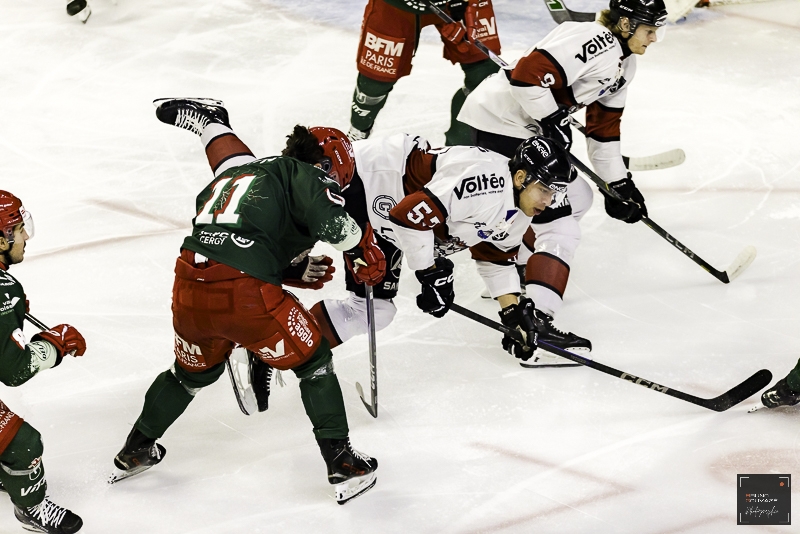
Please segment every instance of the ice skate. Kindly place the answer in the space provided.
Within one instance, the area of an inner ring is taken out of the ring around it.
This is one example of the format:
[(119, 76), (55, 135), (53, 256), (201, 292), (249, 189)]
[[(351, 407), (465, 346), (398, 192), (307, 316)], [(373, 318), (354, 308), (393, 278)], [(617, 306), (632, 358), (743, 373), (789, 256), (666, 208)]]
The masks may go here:
[(88, 20), (91, 14), (91, 9), (86, 0), (72, 0), (67, 3), (66, 9), (69, 16), (76, 16), (84, 25)]
[(46, 496), (44, 500), (39, 504), (35, 506), (22, 508), (15, 505), (14, 510), (15, 517), (21, 522), (24, 529), (35, 532), (39, 532), (51, 534), (69, 534), (77, 532), (81, 529), (83, 523), (81, 518), (69, 510), (54, 503)]
[(110, 477), (108, 483), (112, 484), (140, 473), (161, 462), (166, 454), (165, 448), (153, 439), (148, 438), (134, 427), (128, 437), (125, 446), (114, 459), (115, 468)]
[(553, 317), (537, 309), (536, 316), (536, 321), (539, 332), (538, 340), (540, 344), (530, 360), (520, 363), (521, 366), (529, 368), (540, 367), (576, 367), (581, 365), (547, 351), (547, 347), (541, 344), (543, 342), (556, 347), (585, 357), (591, 352), (592, 346), (589, 340), (576, 335), (570, 332), (566, 333), (556, 328), (552, 323)]
[(791, 389), (787, 383), (786, 378), (782, 378), (773, 387), (767, 390), (762, 394), (761, 399), (764, 406), (768, 408), (776, 408), (782, 406), (793, 406), (800, 403), (800, 392), (796, 392)]
[(347, 137), (352, 141), (356, 141), (366, 139), (370, 136), (371, 132), (371, 128), (365, 131), (360, 130), (351, 125), (350, 129), (347, 133)]
[(353, 449), (348, 438), (344, 439), (317, 439), (323, 457), (327, 465), (329, 483), (335, 486), (336, 501), (341, 505), (361, 495), (373, 487), (377, 481), (375, 472), (378, 466), (377, 460), (367, 456)]
[(270, 392), (270, 385), (273, 369), (252, 352), (240, 347), (236, 347), (226, 362), (226, 365), (238, 405), (245, 415), (251, 415), (257, 412), (267, 411)]
[(192, 132), (198, 135), (202, 135), (204, 129), (211, 123), (221, 124), (230, 128), (228, 114), (221, 100), (206, 98), (163, 98), (152, 101), (156, 108), (156, 116), (160, 121)]

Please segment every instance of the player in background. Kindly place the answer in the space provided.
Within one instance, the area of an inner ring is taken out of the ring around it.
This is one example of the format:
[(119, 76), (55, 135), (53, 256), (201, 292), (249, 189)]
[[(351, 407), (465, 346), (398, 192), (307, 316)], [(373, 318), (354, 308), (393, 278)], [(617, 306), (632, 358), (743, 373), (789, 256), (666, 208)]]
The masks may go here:
[[(626, 168), (620, 150), (620, 126), (628, 89), (636, 71), (636, 56), (644, 54), (648, 46), (657, 41), (663, 32), (667, 14), (663, 0), (612, 0), (597, 22), (564, 22), (532, 47), (506, 70), (487, 78), (468, 97), (457, 118), (473, 128), (473, 143), (510, 156), (523, 138), (539, 133), (558, 140), (569, 150), (572, 143), (569, 115), (586, 107), (586, 136), (589, 157), (596, 173), (627, 201), (619, 201), (605, 194), (605, 209), (611, 217), (630, 223), (638, 222), (647, 212), (643, 197)], [(579, 352), (591, 352), (591, 342), (585, 338), (558, 330), (552, 323), (562, 305), (574, 255), (581, 238), (579, 221), (592, 205), (592, 191), (583, 178), (571, 183), (565, 199), (534, 218), (519, 256), (520, 263), (525, 265), (526, 292), (536, 303), (543, 321), (539, 326), (541, 340), (564, 349)], [(539, 351), (533, 365), (576, 365), (568, 360)]]
[[(453, 147), (432, 150), (424, 139), (406, 134), (397, 134), (386, 138), (357, 141), (353, 145), (356, 164), (354, 175), (342, 192), (348, 212), (364, 226), (371, 225), (389, 262), (386, 278), (374, 288), (376, 331), (385, 328), (393, 320), (396, 310), (393, 300), (397, 293), (403, 255), (422, 286), (416, 304), (423, 311), (437, 317), (444, 316), (453, 301), (453, 262), (442, 256), (469, 247), (481, 275), (500, 303), (503, 324), (522, 331), (527, 342), (521, 343), (508, 336), (503, 339), (504, 348), (521, 359), (528, 360), (536, 349), (536, 331), (532, 328), (534, 308), (530, 299), (519, 300), (520, 284), (514, 260), (531, 217), (544, 211), (557, 196), (562, 196), (568, 184), (576, 175), (565, 150), (549, 139), (533, 138), (522, 143), (513, 159), (476, 147)], [(347, 299), (325, 299), (311, 308), (332, 346), (336, 346), (359, 334), (367, 333), (365, 292), (362, 285), (346, 272)], [(313, 163), (314, 156), (294, 151), (293, 156)], [(327, 151), (334, 145), (320, 138), (320, 145)]]
[[(22, 285), (8, 272), (11, 266), (23, 261), (27, 239), (33, 238), (34, 228), (32, 216), (24, 208), (20, 199), (7, 191), (0, 191), (0, 287), (6, 298), (0, 306), (0, 381), (11, 387), (20, 386), (42, 371), (59, 365), (65, 356), (82, 356), (87, 346), (82, 336), (73, 326), (63, 324), (36, 334), (27, 343), (23, 331), (23, 323), (27, 309), (27, 300)], [(7, 492), (14, 506), (14, 514), (26, 529), (44, 533), (70, 534), (80, 530), (83, 523), (80, 517), (69, 510), (56, 504), (46, 495), (47, 483), (42, 462), (43, 442), (40, 433), (0, 401), (0, 490)]]
[[(470, 128), (455, 120), (467, 94), (489, 75), (499, 68), (465, 40), (465, 28), (460, 22), (445, 24), (427, 8), (426, 0), (369, 0), (364, 13), (357, 57), (358, 75), (351, 108), (351, 127), (347, 135), (353, 140), (364, 139), (370, 135), (377, 115), (386, 103), (389, 94), (397, 81), (411, 72), (412, 60), (417, 48), (421, 28), (433, 25), (439, 31), (444, 47), (444, 58), (460, 65), (465, 74), (464, 85), (453, 96), (451, 104), (451, 124), (445, 135), (447, 145), (470, 144)], [(446, 11), (457, 21), (463, 20), (470, 35), (479, 38), (495, 53), (500, 53), (500, 43), (491, 0), (433, 0), (433, 4)]]
[(371, 233), (362, 235), (360, 228), (344, 210), (338, 183), (317, 168), (286, 156), (257, 159), (230, 128), (227, 112), (220, 101), (205, 99), (165, 99), (156, 101), (158, 120), (197, 133), (202, 141), (215, 178), (198, 194), (192, 234), (185, 239), (176, 265), (172, 308), (175, 337), (173, 366), (155, 379), (145, 396), (144, 407), (114, 462), (117, 469), (111, 483), (136, 474), (162, 461), (166, 450), (158, 441), (201, 389), (217, 381), (235, 344), (241, 345), (276, 369), (291, 370), (299, 377), (301, 397), (328, 470), (328, 481), (336, 486), (336, 500), (342, 504), (375, 486), (377, 461), (352, 449), (342, 393), (333, 366), (329, 344), (321, 334), (314, 318), (292, 294), (282, 289), (286, 270), (293, 260), (322, 240), (350, 256), (356, 278), (369, 284), (380, 278), (380, 261), (386, 262)]
[(780, 380), (773, 386), (762, 394), (761, 398), (763, 405), (769, 408), (775, 408), (781, 406), (793, 406), (800, 403), (800, 361), (799, 359), (797, 365), (791, 370), (787, 376)]
[(74, 16), (84, 24), (87, 22), (91, 14), (91, 8), (87, 2), (87, 0), (67, 0), (67, 4), (66, 8), (68, 16)]

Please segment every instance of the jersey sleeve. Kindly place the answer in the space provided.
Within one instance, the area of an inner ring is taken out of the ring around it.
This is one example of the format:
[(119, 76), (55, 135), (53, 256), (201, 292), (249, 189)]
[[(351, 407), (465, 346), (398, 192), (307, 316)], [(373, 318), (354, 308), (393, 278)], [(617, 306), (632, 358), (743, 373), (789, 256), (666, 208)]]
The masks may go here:
[[(20, 285), (15, 280), (11, 287), (0, 287), (5, 295), (0, 301), (0, 381), (7, 386), (18, 386), (26, 382), (36, 374), (39, 369), (33, 362), (35, 357), (25, 338), (22, 328), (26, 305), (25, 296)], [(11, 279), (9, 275), (0, 271), (0, 286), (5, 285)]]
[(558, 105), (551, 90), (564, 89), (567, 84), (566, 74), (554, 57), (545, 50), (535, 49), (519, 60), (513, 69), (507, 73), (510, 84), (510, 93), (523, 109), (531, 118), (540, 119), (558, 110)]
[(394, 233), (400, 244), (400, 248), (404, 253), (409, 266), (413, 271), (427, 268), (434, 264), (434, 227), (445, 224), (448, 214), (447, 209), (438, 197), (425, 187), (419, 191), (405, 197), (389, 211), (389, 220), (392, 225)]

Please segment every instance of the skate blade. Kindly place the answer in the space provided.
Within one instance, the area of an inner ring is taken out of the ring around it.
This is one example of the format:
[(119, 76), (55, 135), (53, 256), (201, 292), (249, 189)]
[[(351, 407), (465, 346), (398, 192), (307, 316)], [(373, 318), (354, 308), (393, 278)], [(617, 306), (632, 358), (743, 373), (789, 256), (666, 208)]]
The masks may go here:
[(169, 101), (180, 100), (185, 100), (197, 103), (203, 105), (208, 105), (220, 107), (224, 107), (224, 102), (220, 100), (211, 98), (197, 97), (166, 97), (153, 100), (153, 106), (158, 107), (162, 104)]
[(375, 486), (377, 480), (375, 471), (361, 477), (355, 477), (335, 486), (335, 493), (338, 504), (342, 505), (366, 492), (370, 489)]
[[(525, 368), (547, 368), (570, 367), (581, 367), (582, 365), (557, 355), (547, 350), (540, 345), (534, 355), (535, 360), (526, 362), (521, 361), (520, 365)], [(573, 348), (568, 350), (579, 356), (588, 358), (591, 352), (589, 348)], [(547, 356), (540, 356), (536, 353), (540, 351), (546, 352)]]
[(753, 413), (762, 409), (766, 409), (766, 406), (762, 405), (757, 405), (749, 409), (747, 413)]
[(111, 474), (108, 480), (108, 484), (113, 484), (125, 479), (129, 478), (149, 469), (152, 465), (146, 466), (141, 466), (133, 468), (129, 470), (121, 470), (116, 467)]

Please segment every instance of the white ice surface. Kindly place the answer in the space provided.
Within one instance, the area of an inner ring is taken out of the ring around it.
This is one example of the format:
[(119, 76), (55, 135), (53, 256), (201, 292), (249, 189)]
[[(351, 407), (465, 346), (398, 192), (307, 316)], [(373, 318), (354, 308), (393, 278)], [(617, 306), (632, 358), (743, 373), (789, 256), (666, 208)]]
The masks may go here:
[[(798, 527), (735, 527), (737, 473), (800, 473), (800, 411), (788, 409), (747, 414), (756, 397), (720, 415), (588, 369), (524, 370), (500, 348), (498, 334), (453, 313), (438, 321), (419, 312), (413, 303), (418, 283), (405, 271), (394, 325), (379, 334), (380, 418), (372, 419), (362, 407), (353, 383), (369, 381), (365, 337), (335, 350), (336, 369), (344, 391), (354, 446), (380, 459), (377, 487), (344, 507), (336, 506), (292, 373), (272, 395), (269, 412), (248, 418), (239, 412), (226, 378), (202, 392), (161, 441), (169, 451), (162, 465), (111, 488), (104, 483), (153, 378), (172, 363), (170, 305), (173, 262), (193, 214), (194, 197), (211, 178), (197, 138), (156, 121), (150, 101), (163, 96), (210, 96), (226, 100), (235, 129), (258, 155), (275, 154), (294, 123), (347, 126), (362, 0), (274, 2), (251, 0), (90, 0), (94, 13), (85, 27), (64, 14), (63, 2), (47, 0), (6, 1), (0, 19), (0, 188), (19, 194), (35, 216), (37, 235), (28, 245), (26, 261), (11, 270), (25, 285), (34, 315), (48, 323), (72, 322), (86, 335), (89, 351), (17, 389), (0, 386), (0, 398), (42, 432), (46, 444), (45, 461), (52, 498), (82, 515), (87, 533), (237, 533), (242, 532), (421, 533), (516, 532), (561, 533), (674, 533), (787, 532)], [(636, 157), (681, 146), (688, 156), (681, 167), (636, 175), (653, 219), (720, 270), (749, 244), (759, 249), (755, 263), (731, 285), (721, 284), (641, 224), (628, 226), (605, 216), (600, 197), (582, 223), (584, 235), (557, 325), (592, 339), (598, 361), (702, 397), (714, 397), (763, 367), (782, 378), (800, 357), (800, 152), (797, 130), (800, 119), (800, 1), (776, 1), (695, 12), (642, 57), (624, 120), (623, 152)], [(411, 75), (398, 83), (376, 125), (375, 136), (406, 130), (442, 143), (452, 94), (460, 84), (460, 70), (443, 60), (434, 34), (426, 32)], [(555, 25), (538, 2), (496, 1), (505, 60), (513, 59)], [(455, 257), (457, 302), (495, 318), (496, 304), (479, 299), (481, 283), (466, 253)], [(343, 295), (341, 270), (333, 283), (318, 293), (302, 292), (304, 303)], [(19, 532), (9, 501), (0, 501), (0, 532)], [(576, 2), (571, 8), (601, 7), (603, 2)], [(575, 154), (586, 156), (579, 137)]]

